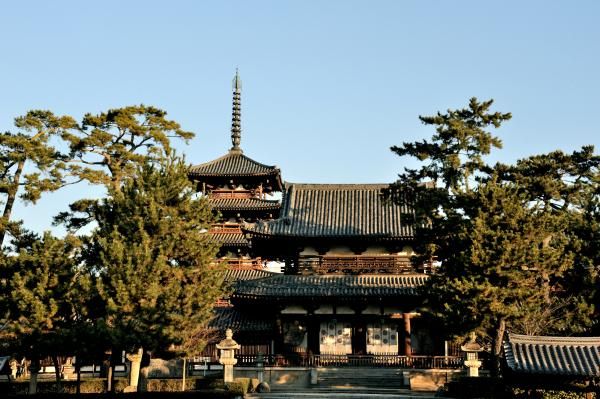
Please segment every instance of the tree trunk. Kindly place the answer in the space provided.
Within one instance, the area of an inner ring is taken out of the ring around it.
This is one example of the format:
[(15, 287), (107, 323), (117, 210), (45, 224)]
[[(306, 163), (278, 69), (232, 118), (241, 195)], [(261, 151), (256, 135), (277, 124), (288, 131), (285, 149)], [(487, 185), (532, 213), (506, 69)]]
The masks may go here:
[(496, 335), (494, 339), (492, 351), (492, 355), (490, 369), (492, 376), (497, 377), (500, 375), (500, 361), (502, 349), (503, 342), (503, 338), (505, 333), (506, 327), (505, 319), (501, 318), (498, 323), (496, 331)]
[(8, 190), (7, 197), (3, 213), (1, 218), (0, 229), (0, 246), (3, 244), (9, 222), (16, 198), (19, 186), (20, 181), (20, 177), (22, 173), (24, 167), (25, 161), (23, 160), (17, 164), (17, 168), (14, 175), (12, 184)]
[(37, 379), (40, 368), (40, 364), (39, 359), (32, 359), (30, 363), (29, 370), (30, 374), (29, 385), (29, 395), (33, 395), (37, 393)]
[(182, 378), (182, 391), (185, 391), (186, 389), (186, 358), (184, 355), (183, 359), (183, 363)]
[(77, 363), (75, 364), (76, 372), (76, 393), (78, 396), (81, 392), (80, 386), (81, 382), (81, 363), (79, 360), (79, 358), (77, 358)]
[(55, 372), (55, 377), (57, 385), (60, 393), (61, 389), (61, 375), (60, 364), (59, 359), (57, 355), (53, 355), (52, 357), (52, 361), (54, 366)]

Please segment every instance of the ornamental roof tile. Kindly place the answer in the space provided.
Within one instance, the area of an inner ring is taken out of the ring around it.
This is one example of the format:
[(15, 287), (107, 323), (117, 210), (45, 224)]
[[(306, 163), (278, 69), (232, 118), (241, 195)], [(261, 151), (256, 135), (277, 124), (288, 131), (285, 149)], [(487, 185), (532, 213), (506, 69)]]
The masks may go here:
[(260, 222), (253, 226), (244, 226), (245, 231), (257, 235), (303, 237), (366, 237), (386, 239), (411, 238), (414, 234), (412, 224), (402, 223), (402, 215), (412, 214), (414, 210), (393, 203), (383, 198), (382, 190), (390, 186), (386, 184), (307, 184), (285, 183), (280, 219), (270, 221)]
[(600, 377), (600, 337), (565, 337), (533, 336), (509, 334), (508, 340), (504, 342), (505, 357), (509, 368), (515, 372), (531, 374), (578, 376), (589, 377)]
[(215, 242), (224, 246), (249, 246), (249, 241), (247, 240), (242, 232), (238, 233), (211, 233), (211, 239)]
[(209, 327), (216, 330), (223, 331), (228, 328), (232, 329), (234, 333), (241, 331), (248, 331), (259, 332), (272, 331), (274, 327), (274, 321), (272, 320), (258, 319), (249, 317), (233, 307), (215, 307), (213, 311), (214, 315), (213, 319), (209, 323)]
[(229, 210), (279, 210), (281, 205), (279, 201), (275, 200), (265, 200), (257, 198), (209, 198), (210, 205), (215, 209), (220, 211)]
[(253, 280), (278, 275), (278, 273), (272, 272), (266, 270), (246, 269), (227, 269), (225, 273), (225, 280), (230, 282), (239, 281)]
[(244, 298), (299, 297), (349, 297), (353, 296), (374, 297), (414, 296), (419, 294), (419, 289), (428, 279), (428, 275), (290, 275), (276, 274), (269, 277), (254, 280), (238, 281), (234, 289), (233, 297)]
[(246, 156), (240, 150), (230, 150), (227, 154), (212, 161), (190, 167), (188, 174), (191, 178), (231, 176), (276, 176), (277, 180), (280, 180), (280, 171), (278, 167), (274, 166), (269, 166), (258, 162)]

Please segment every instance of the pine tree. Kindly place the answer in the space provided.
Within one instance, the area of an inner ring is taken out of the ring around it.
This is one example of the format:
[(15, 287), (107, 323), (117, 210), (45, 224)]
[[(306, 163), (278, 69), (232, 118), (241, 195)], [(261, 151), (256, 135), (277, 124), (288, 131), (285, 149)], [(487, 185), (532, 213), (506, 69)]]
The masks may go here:
[(425, 163), (419, 169), (407, 169), (387, 194), (393, 200), (410, 204), (416, 212), (403, 220), (415, 223), (417, 262), (440, 260), (441, 266), (426, 288), (428, 299), (425, 311), (440, 323), (448, 336), (465, 336), (473, 330), (492, 342), (492, 356), (499, 358), (504, 331), (508, 328), (515, 332), (532, 333), (577, 333), (589, 328), (594, 310), (592, 299), (597, 282), (597, 276), (590, 265), (598, 264), (598, 240), (588, 240), (597, 234), (597, 207), (599, 195), (598, 158), (591, 147), (585, 147), (569, 156), (559, 152), (527, 158), (514, 165), (488, 166), (483, 160), (492, 148), (501, 146), (501, 141), (486, 130), (510, 119), (510, 114), (488, 113), (491, 101), (480, 103), (471, 98), (469, 108), (420, 119), (437, 127), (431, 142), (409, 143), (391, 149), (399, 154), (413, 156)]
[(181, 159), (172, 156), (155, 160), (149, 160), (137, 167), (131, 179), (126, 179), (118, 191), (111, 190), (108, 197), (93, 207), (91, 215), (98, 226), (86, 243), (84, 261), (98, 277), (97, 290), (105, 306), (101, 319), (106, 330), (109, 344), (132, 352), (142, 348), (146, 351), (165, 351), (175, 344), (180, 344), (192, 332), (205, 325), (212, 316), (212, 306), (222, 294), (224, 273), (213, 263), (218, 248), (206, 232), (215, 218), (205, 198), (195, 199), (194, 189), (187, 177), (187, 167)]
[(15, 126), (19, 129), (19, 133), (5, 132), (0, 134), (0, 193), (4, 194), (4, 205), (0, 219), (0, 247), (8, 231), (16, 234), (20, 224), (11, 221), (12, 210), (18, 197), (25, 201), (35, 203), (44, 192), (57, 190), (65, 184), (63, 177), (66, 166), (65, 162), (66, 158), (52, 144), (52, 139), (77, 126), (76, 122), (68, 116), (57, 117), (49, 111), (35, 110), (15, 119)]
[[(45, 233), (41, 240), (29, 235), (17, 238), (15, 245), (16, 254), (2, 254), (0, 266), (0, 311), (3, 326), (0, 330), (0, 340), (10, 344), (14, 352), (31, 360), (32, 368), (29, 393), (35, 393), (37, 373), (40, 359), (51, 355), (57, 365), (57, 356), (66, 349), (65, 340), (76, 322), (81, 316), (81, 308), (77, 305), (82, 302), (86, 294), (81, 288), (89, 284), (89, 280), (81, 273), (81, 268), (76, 259), (80, 243), (78, 239), (70, 235), (63, 239), (55, 238), (49, 233)], [(58, 366), (56, 379), (60, 379)]]
[[(69, 174), (79, 180), (84, 180), (90, 183), (105, 186), (108, 191), (115, 193), (121, 190), (122, 185), (135, 173), (137, 168), (149, 159), (156, 160), (168, 155), (171, 151), (171, 138), (178, 138), (187, 141), (194, 136), (193, 132), (184, 131), (177, 122), (167, 119), (165, 111), (151, 106), (139, 105), (108, 110), (97, 115), (88, 114), (84, 116), (79, 128), (63, 132), (61, 136), (68, 144), (70, 150), (69, 159)], [(55, 224), (63, 224), (75, 232), (92, 221), (89, 216), (96, 201), (95, 199), (81, 199), (70, 205), (70, 211), (60, 213), (55, 219)]]
[(108, 110), (97, 115), (87, 114), (83, 118), (80, 129), (64, 132), (62, 138), (67, 141), (70, 147), (72, 161), (71, 173), (93, 184), (101, 184), (109, 187), (114, 191), (119, 191), (123, 181), (133, 174), (138, 165), (143, 164), (148, 157), (156, 159), (171, 153), (170, 138), (180, 138), (186, 140), (193, 138), (194, 133), (182, 130), (177, 122), (166, 119), (166, 112), (151, 106), (139, 105)]

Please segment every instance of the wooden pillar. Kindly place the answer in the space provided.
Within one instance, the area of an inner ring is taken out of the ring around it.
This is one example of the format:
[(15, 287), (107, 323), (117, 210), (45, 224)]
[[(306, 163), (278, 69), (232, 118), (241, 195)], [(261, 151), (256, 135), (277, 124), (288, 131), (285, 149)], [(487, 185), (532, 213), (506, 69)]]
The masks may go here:
[(411, 339), (411, 321), (410, 323), (411, 315), (408, 313), (403, 313), (404, 329), (403, 328), (404, 346), (404, 355), (407, 356), (411, 356), (412, 354)]
[(315, 312), (318, 307), (316, 304), (306, 305), (305, 308), (307, 311), (306, 327), (307, 329), (307, 352), (310, 354), (318, 354), (320, 351), (320, 321), (315, 314)]
[(282, 321), (280, 316), (279, 315), (277, 319), (276, 319), (273, 344), (274, 348), (274, 354), (280, 354), (284, 353), (284, 347), (283, 326)]

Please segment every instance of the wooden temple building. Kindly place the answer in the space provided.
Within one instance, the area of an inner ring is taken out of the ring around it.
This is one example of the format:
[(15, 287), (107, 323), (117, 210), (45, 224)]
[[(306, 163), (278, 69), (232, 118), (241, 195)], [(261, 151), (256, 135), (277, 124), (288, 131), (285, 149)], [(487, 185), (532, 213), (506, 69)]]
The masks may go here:
[[(232, 147), (227, 154), (213, 161), (191, 167), (189, 175), (221, 215), (221, 221), (209, 231), (223, 246), (218, 256), (227, 261), (228, 275), (233, 287), (232, 295), (216, 308), (213, 326), (217, 330), (233, 329), (237, 340), (242, 346), (239, 355), (239, 364), (252, 364), (259, 352), (267, 363), (313, 365), (336, 365), (340, 364), (436, 367), (455, 367), (461, 365), (461, 359), (444, 356), (444, 342), (434, 336), (416, 311), (424, 299), (420, 289), (429, 277), (430, 267), (414, 267), (410, 261), (413, 251), (413, 229), (402, 219), (412, 211), (385, 200), (382, 194), (385, 184), (310, 184), (282, 183), (280, 169), (259, 163), (244, 155), (240, 147), (241, 133), (241, 82), (237, 73), (233, 83)], [(282, 273), (269, 272), (263, 267), (267, 261), (282, 262)], [(281, 191), (281, 202), (267, 198)], [(206, 355), (217, 356), (209, 344)]]

